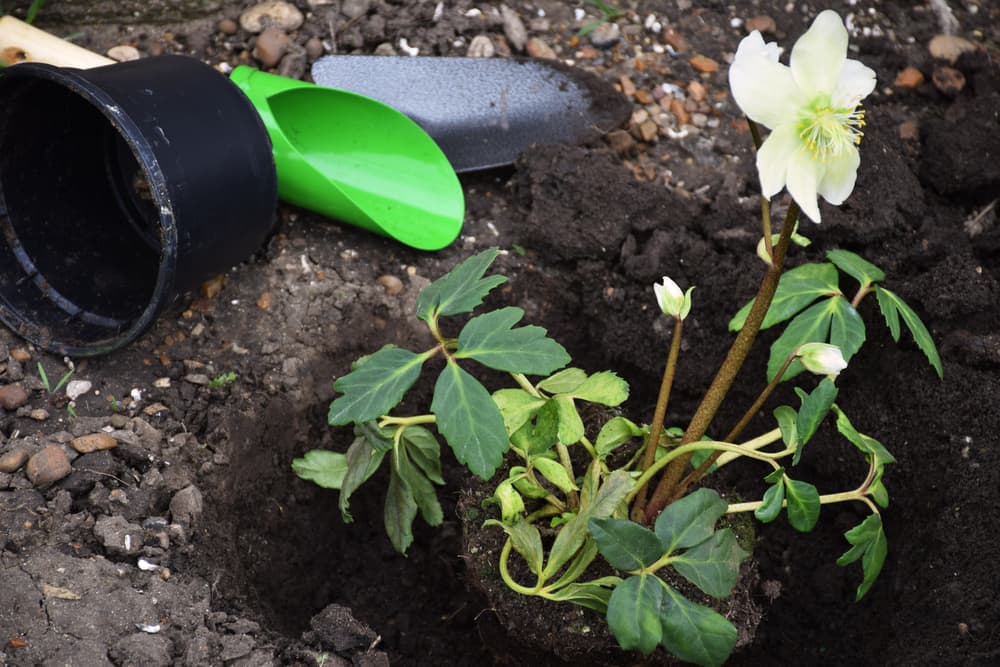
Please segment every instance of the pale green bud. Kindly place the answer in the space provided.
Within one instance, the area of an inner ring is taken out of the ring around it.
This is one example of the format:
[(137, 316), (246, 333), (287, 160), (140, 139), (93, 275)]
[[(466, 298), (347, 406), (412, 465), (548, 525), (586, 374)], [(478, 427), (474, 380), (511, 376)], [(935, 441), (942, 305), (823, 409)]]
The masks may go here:
[(657, 283), (653, 286), (658, 305), (664, 314), (683, 320), (687, 317), (691, 307), (691, 293), (694, 288), (689, 288), (686, 293), (669, 277), (664, 276), (661, 283)]
[(801, 362), (806, 369), (814, 374), (828, 376), (836, 376), (848, 366), (839, 347), (829, 344), (812, 342), (799, 347), (797, 353)]

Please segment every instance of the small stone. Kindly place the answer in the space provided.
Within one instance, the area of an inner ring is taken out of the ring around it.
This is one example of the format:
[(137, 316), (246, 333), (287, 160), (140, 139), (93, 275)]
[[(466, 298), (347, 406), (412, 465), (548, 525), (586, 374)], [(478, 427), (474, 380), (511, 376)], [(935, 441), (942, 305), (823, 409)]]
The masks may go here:
[(237, 22), (229, 18), (223, 18), (217, 25), (217, 29), (222, 33), (228, 35), (234, 35), (239, 30), (239, 26)]
[(935, 67), (932, 78), (934, 84), (941, 93), (950, 97), (957, 96), (964, 89), (966, 82), (964, 75), (958, 70), (954, 68), (946, 66)]
[(527, 40), (527, 31), (518, 13), (505, 5), (501, 5), (500, 10), (503, 21), (503, 27), (504, 33), (509, 43), (518, 51), (524, 51)]
[(272, 306), (273, 302), (272, 297), (270, 292), (264, 291), (266, 292), (261, 293), (256, 302), (257, 307), (263, 310), (268, 310)]
[(203, 510), (203, 498), (201, 493), (194, 485), (190, 485), (174, 494), (169, 506), (173, 522), (190, 526), (199, 518)]
[(691, 114), (691, 123), (697, 127), (703, 127), (707, 125), (708, 119), (707, 115), (699, 112), (694, 112), (696, 113)]
[(719, 63), (716, 61), (706, 56), (700, 54), (696, 54), (688, 61), (696, 71), (703, 73), (713, 73), (719, 69)]
[(915, 120), (910, 119), (902, 122), (899, 126), (899, 136), (901, 140), (908, 141), (915, 141), (919, 139), (920, 135), (919, 123)]
[(20, 363), (25, 363), (31, 360), (32, 357), (30, 352), (24, 348), (16, 348), (10, 351), (10, 357), (16, 361)]
[(387, 295), (394, 296), (403, 291), (404, 286), (401, 280), (395, 276), (386, 274), (377, 278), (376, 282), (383, 287)]
[(315, 60), (322, 56), (325, 52), (325, 48), (322, 41), (319, 37), (313, 37), (306, 41), (305, 48), (307, 57), (311, 60)]
[(765, 15), (759, 15), (747, 20), (745, 24), (746, 30), (749, 32), (756, 30), (762, 33), (770, 33), (772, 34), (776, 32), (776, 23), (772, 17)]
[(118, 45), (110, 48), (107, 52), (108, 57), (119, 62), (134, 61), (140, 59), (140, 53), (136, 47), (129, 45)]
[(685, 52), (689, 50), (689, 45), (686, 39), (679, 33), (672, 29), (669, 29), (663, 33), (664, 41), (677, 52)]
[(341, 12), (347, 19), (357, 19), (367, 14), (371, 6), (371, 0), (343, 0), (341, 4)]
[(607, 134), (605, 138), (610, 148), (615, 151), (621, 153), (628, 153), (635, 145), (635, 141), (629, 132), (621, 129), (617, 129)]
[(109, 553), (120, 555), (135, 555), (141, 552), (144, 545), (143, 530), (140, 525), (130, 523), (121, 515), (99, 517), (93, 527), (94, 536), (98, 538)]
[(699, 81), (693, 81), (688, 84), (687, 90), (689, 97), (698, 102), (703, 101), (707, 95), (707, 88)]
[(653, 120), (647, 120), (638, 126), (640, 136), (643, 141), (648, 143), (655, 139), (658, 134), (658, 127)]
[(187, 374), (183, 379), (188, 383), (202, 386), (206, 386), (210, 384), (210, 379), (207, 375), (203, 374)]
[(628, 75), (622, 75), (619, 79), (622, 94), (628, 97), (634, 97), (637, 88)]
[(536, 37), (532, 37), (528, 39), (525, 49), (528, 55), (533, 58), (551, 60), (559, 58), (553, 48), (540, 38)]
[(73, 449), (82, 454), (90, 453), (95, 451), (111, 449), (117, 446), (117, 442), (114, 437), (107, 433), (96, 433), (78, 437), (71, 440), (69, 444)]
[(46, 421), (51, 416), (47, 410), (41, 408), (37, 408), (30, 411), (29, 416), (32, 419), (39, 422)]
[(271, 68), (276, 66), (288, 50), (292, 40), (285, 31), (275, 26), (270, 26), (260, 33), (252, 53), (253, 57), (265, 68)]
[(72, 380), (67, 383), (65, 390), (66, 395), (71, 400), (75, 400), (87, 393), (92, 389), (92, 384), (90, 381), (82, 380)]
[(603, 22), (595, 29), (588, 34), (589, 41), (595, 47), (601, 49), (607, 49), (613, 46), (619, 42), (621, 34), (619, 26), (615, 23), (609, 22)]
[(912, 89), (924, 82), (924, 76), (920, 70), (912, 66), (908, 66), (899, 72), (894, 83), (897, 88)]
[(280, 0), (270, 0), (253, 6), (242, 13), (239, 20), (241, 27), (245, 30), (252, 33), (259, 33), (269, 26), (273, 26), (285, 31), (292, 31), (298, 29), (304, 21), (304, 17), (301, 11), (291, 3)]
[(470, 42), (466, 55), (469, 57), (480, 58), (489, 58), (495, 56), (495, 49), (493, 41), (487, 35), (476, 35)]
[(0, 455), (0, 473), (12, 473), (20, 469), (29, 458), (29, 454), (24, 449), (15, 449)]
[(942, 35), (944, 34), (933, 37), (928, 45), (928, 49), (931, 55), (935, 58), (947, 61), (953, 65), (963, 53), (972, 51), (976, 49), (976, 45), (964, 38), (954, 35)]
[(171, 379), (168, 377), (162, 377), (155, 380), (152, 383), (155, 388), (169, 388), (171, 385)]
[(688, 124), (690, 120), (690, 116), (685, 108), (683, 101), (677, 99), (673, 99), (670, 104), (670, 111), (677, 119), (679, 124), (682, 125)]
[(19, 384), (10, 384), (0, 387), (0, 406), (9, 411), (15, 410), (23, 406), (27, 403), (29, 396), (26, 390)]
[(46, 486), (69, 475), (72, 469), (69, 461), (61, 446), (51, 445), (46, 447), (29, 458), (26, 468), (27, 477), (32, 484), (38, 487)]

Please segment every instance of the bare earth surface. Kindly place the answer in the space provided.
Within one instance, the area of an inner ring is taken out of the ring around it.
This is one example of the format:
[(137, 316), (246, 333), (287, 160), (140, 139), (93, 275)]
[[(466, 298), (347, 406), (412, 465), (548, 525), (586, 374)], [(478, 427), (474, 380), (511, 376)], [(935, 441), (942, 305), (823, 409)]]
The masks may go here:
[[(493, 300), (521, 306), (588, 370), (615, 369), (633, 385), (626, 413), (648, 422), (670, 333), (653, 306), (651, 284), (665, 274), (697, 288), (669, 421), (684, 424), (731, 340), (725, 322), (754, 292), (762, 269), (752, 252), (759, 234), (757, 187), (748, 130), (726, 88), (726, 65), (749, 25), (788, 48), (822, 7), (797, 2), (623, 1), (624, 17), (580, 39), (577, 3), (515, 1), (505, 22), (495, 1), (434, 3), (411, 0), (298, 1), (306, 17), (275, 69), (302, 78), (316, 55), (416, 47), (422, 55), (466, 55), (473, 38), (484, 35), (499, 57), (521, 49), (574, 62), (618, 85), (636, 106), (630, 126), (588, 147), (539, 146), (512, 167), (463, 177), (468, 213), (461, 238), (443, 252), (422, 253), (283, 205), (278, 231), (258, 253), (164, 315), (140, 341), (109, 357), (75, 361), (74, 379), (93, 383), (69, 413), (65, 395), (47, 393), (36, 371), (40, 362), (54, 384), (68, 362), (31, 347), (3, 328), (0, 338), (0, 665), (483, 665), (509, 662), (523, 653), (517, 636), (502, 635), (511, 624), (468, 580), (493, 568), (462, 551), (461, 469), (448, 467), (443, 528), (419, 526), (408, 558), (395, 555), (382, 530), (379, 478), (352, 499), (353, 525), (342, 524), (334, 494), (293, 478), (289, 461), (312, 447), (346, 449), (351, 433), (324, 424), (334, 379), (358, 356), (388, 342), (414, 347), (426, 342), (411, 316), (418, 290), (469, 254), (494, 245), (504, 250), (497, 267), (512, 280)], [(855, 54), (878, 72), (879, 85), (869, 101), (858, 188), (842, 208), (824, 207), (822, 225), (802, 224), (814, 245), (794, 253), (790, 264), (819, 259), (832, 247), (854, 250), (887, 271), (887, 284), (920, 312), (941, 349), (946, 378), (940, 382), (909, 338), (895, 346), (873, 301), (861, 304), (869, 341), (839, 382), (844, 409), (898, 458), (885, 477), (893, 505), (884, 513), (890, 549), (885, 571), (865, 601), (852, 602), (859, 572), (833, 563), (846, 546), (841, 533), (861, 520), (860, 508), (839, 505), (825, 510), (815, 533), (798, 535), (782, 519), (759, 530), (755, 553), (761, 580), (753, 594), (767, 609), (754, 643), (729, 662), (735, 665), (994, 665), (1000, 663), (1000, 581), (996, 567), (1000, 481), (1000, 228), (994, 206), (1000, 194), (1000, 4), (985, 0), (918, 2), (856, 0), (824, 3), (849, 17)], [(144, 56), (186, 52), (214, 65), (252, 63), (256, 37), (239, 27), (238, 17), (252, 2), (148, 3), (152, 17), (101, 2), (89, 14), (76, 3), (50, 2), (38, 24), (98, 51), (129, 43)], [(856, 459), (828, 428), (811, 443), (800, 467), (824, 492), (848, 489), (857, 479)], [(762, 386), (766, 355), (753, 355), (716, 428), (733, 424)], [(967, 50), (953, 59), (928, 47), (943, 32), (964, 38)], [(760, 495), (756, 469), (744, 480), (730, 480), (745, 497)], [(218, 388), (208, 381), (231, 371), (237, 380)], [(157, 10), (176, 22), (155, 23)], [(52, 469), (55, 482), (35, 477)]]

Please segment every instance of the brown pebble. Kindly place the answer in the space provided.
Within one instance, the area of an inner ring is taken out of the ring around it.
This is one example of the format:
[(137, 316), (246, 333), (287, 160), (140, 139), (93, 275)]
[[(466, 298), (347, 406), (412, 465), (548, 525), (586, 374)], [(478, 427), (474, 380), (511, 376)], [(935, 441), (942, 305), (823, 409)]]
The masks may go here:
[(266, 291), (261, 293), (256, 302), (257, 307), (263, 310), (268, 310), (272, 306), (273, 300), (270, 292)]
[(26, 468), (26, 475), (34, 486), (45, 486), (66, 477), (71, 471), (71, 465), (63, 449), (55, 444), (46, 447), (29, 458)]
[(679, 33), (672, 29), (668, 29), (663, 34), (664, 41), (676, 51), (679, 52), (685, 52), (689, 50), (689, 45), (686, 39)]
[(40, 408), (30, 410), (29, 417), (34, 420), (39, 422), (46, 421), (51, 416), (47, 410)]
[(238, 31), (239, 27), (237, 22), (228, 18), (221, 19), (217, 25), (219, 32), (229, 35), (234, 35)]
[(10, 351), (10, 357), (16, 361), (23, 363), (31, 360), (32, 356), (28, 350), (24, 348), (16, 348)]
[(0, 407), (11, 411), (21, 407), (27, 403), (29, 395), (25, 389), (19, 384), (11, 384), (0, 387)]
[(688, 61), (696, 71), (703, 73), (711, 73), (717, 71), (719, 68), (719, 63), (716, 61), (706, 56), (700, 54), (696, 54)]
[(29, 456), (27, 452), (21, 449), (15, 449), (0, 455), (0, 473), (12, 473), (18, 470), (28, 460)]
[(745, 24), (746, 30), (749, 32), (756, 30), (762, 33), (775, 33), (777, 28), (774, 20), (772, 17), (765, 15), (759, 15), (747, 20)]
[(635, 99), (639, 104), (646, 105), (653, 104), (655, 101), (652, 94), (648, 91), (644, 89), (638, 89), (635, 94)]
[(639, 125), (639, 133), (642, 140), (648, 143), (652, 142), (658, 134), (659, 128), (653, 120), (647, 120)]
[(559, 58), (553, 48), (540, 38), (536, 37), (532, 37), (527, 40), (525, 48), (526, 53), (531, 57), (539, 59), (554, 60)]
[(948, 96), (957, 96), (963, 89), (966, 82), (964, 75), (958, 70), (954, 68), (946, 66), (935, 67), (932, 77), (933, 82), (940, 92)]
[(598, 50), (596, 48), (589, 46), (585, 46), (576, 51), (576, 57), (581, 60), (593, 60), (597, 58), (599, 54)]
[(899, 72), (895, 80), (895, 85), (897, 88), (912, 89), (924, 82), (924, 76), (920, 70), (912, 66), (908, 66)]
[(670, 104), (670, 111), (677, 119), (679, 124), (683, 125), (690, 123), (690, 116), (685, 108), (683, 101), (677, 99), (673, 99)]
[(635, 142), (631, 135), (626, 130), (618, 129), (607, 134), (605, 138), (610, 148), (617, 152), (622, 153), (629, 152), (635, 146)]
[(106, 433), (96, 433), (78, 437), (71, 440), (69, 444), (78, 452), (82, 454), (90, 453), (95, 451), (111, 449), (117, 446), (117, 441), (110, 435)]
[(622, 75), (619, 79), (622, 94), (628, 97), (634, 96), (636, 91), (636, 87), (630, 78), (626, 75)]
[(377, 278), (376, 282), (382, 286), (386, 293), (391, 296), (394, 296), (398, 294), (403, 290), (404, 286), (401, 280), (395, 276), (386, 274)]
[(958, 36), (941, 34), (932, 38), (928, 45), (928, 49), (931, 55), (935, 58), (947, 61), (953, 65), (963, 53), (975, 50), (977, 46), (968, 40)]
[(898, 130), (900, 139), (906, 141), (915, 141), (919, 139), (920, 134), (918, 121), (914, 120), (906, 120), (900, 124)]
[(265, 68), (270, 68), (276, 66), (288, 50), (291, 40), (287, 33), (275, 26), (270, 26), (258, 35), (257, 41), (252, 53), (253, 57)]
[(212, 299), (218, 295), (221, 292), (224, 285), (224, 278), (222, 275), (218, 275), (202, 284), (201, 288), (202, 294), (206, 299)]
[(316, 37), (312, 37), (305, 43), (305, 48), (307, 56), (310, 60), (314, 60), (322, 56), (325, 52), (325, 48), (320, 38)]
[(703, 101), (707, 95), (707, 89), (700, 81), (693, 81), (688, 84), (687, 90), (689, 97), (698, 102)]

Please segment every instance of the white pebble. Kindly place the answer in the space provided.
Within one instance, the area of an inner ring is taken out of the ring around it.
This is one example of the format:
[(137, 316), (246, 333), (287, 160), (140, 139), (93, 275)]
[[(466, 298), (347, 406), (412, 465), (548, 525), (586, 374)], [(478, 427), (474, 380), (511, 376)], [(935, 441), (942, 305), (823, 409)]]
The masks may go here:
[(417, 56), (419, 53), (419, 48), (410, 46), (406, 38), (400, 38), (399, 43), (399, 48), (405, 55), (410, 56)]
[(92, 388), (92, 384), (90, 381), (80, 380), (71, 380), (66, 387), (65, 392), (71, 401), (75, 401), (76, 399), (90, 391)]

